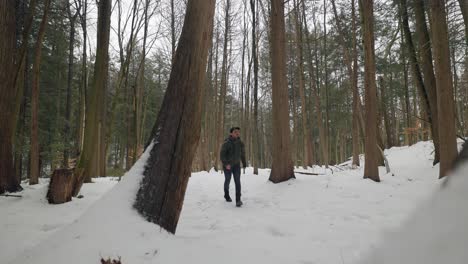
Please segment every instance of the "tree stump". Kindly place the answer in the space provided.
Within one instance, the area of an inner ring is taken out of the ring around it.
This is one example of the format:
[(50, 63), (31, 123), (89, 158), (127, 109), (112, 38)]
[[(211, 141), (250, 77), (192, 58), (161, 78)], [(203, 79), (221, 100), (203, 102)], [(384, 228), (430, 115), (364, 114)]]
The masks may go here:
[(47, 196), (49, 203), (54, 204), (59, 204), (71, 201), (72, 197), (73, 186), (74, 180), (73, 173), (73, 169), (55, 169), (50, 180)]

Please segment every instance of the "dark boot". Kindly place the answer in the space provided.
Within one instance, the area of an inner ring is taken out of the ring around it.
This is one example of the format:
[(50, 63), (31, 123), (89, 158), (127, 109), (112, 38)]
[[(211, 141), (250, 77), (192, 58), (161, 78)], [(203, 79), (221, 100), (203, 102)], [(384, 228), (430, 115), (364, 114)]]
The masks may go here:
[(239, 207), (241, 207), (243, 204), (243, 202), (239, 200), (236, 201), (236, 206)]
[(228, 202), (232, 202), (232, 200), (229, 195), (225, 195), (224, 197), (227, 203)]

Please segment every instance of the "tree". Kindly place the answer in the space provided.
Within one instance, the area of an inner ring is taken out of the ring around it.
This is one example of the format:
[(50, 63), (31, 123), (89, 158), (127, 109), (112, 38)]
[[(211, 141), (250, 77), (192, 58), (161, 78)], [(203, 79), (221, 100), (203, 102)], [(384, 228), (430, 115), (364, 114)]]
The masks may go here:
[(258, 107), (258, 74), (259, 68), (257, 46), (258, 46), (257, 37), (257, 13), (255, 8), (257, 0), (250, 0), (250, 3), (252, 15), (252, 47), (253, 69), (254, 76), (253, 99), (254, 106), (253, 120), (254, 124), (253, 135), (253, 158), (254, 174), (258, 174), (258, 169), (260, 161), (260, 143), (261, 139), (259, 135)]
[(79, 161), (75, 170), (77, 184), (75, 185), (74, 196), (77, 195), (84, 180), (100, 175), (101, 169), (102, 149), (105, 145), (103, 139), (105, 135), (105, 115), (106, 117), (105, 98), (107, 89), (109, 57), (108, 50), (109, 45), (110, 21), (112, 0), (101, 0), (98, 5), (97, 49), (94, 70), (94, 76), (90, 93), (90, 100), (86, 110), (86, 115), (83, 150), (80, 156)]
[(437, 97), (437, 104), (439, 112), (439, 116), (438, 121), (439, 125), (440, 147), (440, 165), (439, 178), (446, 176), (451, 169), (458, 152), (457, 153), (454, 104), (453, 92), (452, 73), (450, 67), (450, 55), (448, 37), (448, 28), (446, 20), (445, 0), (430, 0), (430, 5), (432, 24), (432, 36), (434, 57), (436, 77)]
[(366, 123), (367, 125), (365, 131), (365, 159), (364, 178), (368, 178), (377, 182), (380, 182), (378, 167), (378, 158), (379, 154), (377, 146), (377, 97), (375, 73), (375, 63), (374, 30), (373, 0), (360, 0), (360, 5), (362, 17), (363, 42), (364, 50), (365, 78), (364, 82), (365, 90), (365, 109)]
[(42, 50), (43, 41), (47, 24), (48, 15), (50, 6), (51, 0), (46, 0), (44, 4), (44, 11), (42, 19), (40, 25), (36, 43), (35, 47), (35, 51), (33, 69), (33, 76), (31, 100), (31, 134), (30, 167), (31, 171), (29, 183), (30, 185), (37, 184), (40, 172), (39, 156), (38, 127), (38, 118), (39, 88), (39, 84), (40, 70)]
[(205, 78), (208, 49), (210, 43), (215, 4), (215, 0), (207, 0), (202, 2), (195, 0), (188, 0), (186, 15), (181, 35), (176, 52), (168, 85), (160, 111), (151, 136), (153, 143), (142, 182), (138, 191), (134, 206), (147, 220), (157, 224), (171, 233), (175, 233), (183, 203), (186, 189), (191, 171), (191, 165), (196, 149), (200, 135), (201, 119), (201, 91), (203, 87)]
[(291, 157), (289, 119), (288, 109), (289, 109), (287, 85), (286, 80), (285, 28), (284, 7), (284, 1), (280, 0), (271, 0), (271, 11), (270, 15), (271, 31), (271, 67), (272, 85), (273, 131), (273, 161), (272, 168), (269, 180), (275, 183), (283, 182), (295, 177)]
[[(227, 89), (228, 67), (228, 46), (229, 42), (230, 20), (230, 10), (231, 0), (226, 0), (225, 15), (224, 25), (225, 23), (224, 32), (224, 39), (223, 54), (221, 74), (220, 94), (219, 97), (217, 113), (217, 141), (215, 153), (217, 161), (219, 161), (220, 145), (223, 141), (225, 118), (225, 105)], [(218, 166), (218, 162), (216, 162), (216, 167)]]
[(0, 42), (0, 122), (2, 127), (0, 130), (0, 193), (9, 192), (15, 192), (22, 189), (14, 172), (13, 163), (13, 148), (14, 124), (15, 100), (14, 77), (15, 71), (16, 27), (16, 19), (14, 10), (15, 6), (15, 2), (10, 0), (0, 0), (0, 34), (3, 38)]

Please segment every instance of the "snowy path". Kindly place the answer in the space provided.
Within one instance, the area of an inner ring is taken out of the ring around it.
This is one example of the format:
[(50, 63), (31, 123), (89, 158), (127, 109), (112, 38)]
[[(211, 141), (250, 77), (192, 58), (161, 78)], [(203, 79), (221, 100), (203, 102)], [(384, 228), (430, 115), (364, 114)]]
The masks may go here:
[[(297, 179), (280, 184), (268, 183), (269, 170), (260, 170), (260, 175), (253, 175), (250, 167), (242, 178), (244, 207), (240, 208), (224, 201), (222, 187), (224, 176), (215, 172), (194, 173), (190, 179), (183, 209), (175, 236), (168, 234), (153, 224), (145, 222), (131, 207), (142, 169), (142, 161), (111, 191), (97, 202), (76, 221), (67, 226), (79, 213), (75, 211), (74, 215), (59, 223), (62, 228), (48, 239), (40, 235), (40, 227), (50, 223), (35, 223), (42, 220), (34, 217), (34, 213), (25, 213), (20, 217), (12, 215), (12, 220), (0, 221), (0, 231), (30, 229), (27, 235), (17, 235), (10, 231), (7, 237), (0, 237), (0, 257), (8, 263), (97, 263), (100, 257), (122, 257), (123, 264), (158, 263), (304, 263), (352, 263), (357, 261), (370, 249), (374, 248), (385, 232), (400, 225), (407, 215), (421, 201), (428, 197), (441, 184), (437, 179), (438, 167), (432, 167), (430, 143), (423, 142), (411, 147), (394, 148), (388, 151), (388, 157), (394, 176), (384, 174), (385, 169), (381, 168), (381, 184), (362, 179), (362, 170), (350, 170), (317, 176), (296, 174)], [(48, 212), (51, 220), (72, 212), (74, 204), (82, 201), (73, 201), (65, 210), (58, 208)], [(14, 207), (10, 204), (0, 203), (2, 210), (8, 208), (10, 215), (17, 211), (28, 211), (33, 202)], [(10, 243), (16, 244), (16, 248), (6, 251), (4, 246)], [(30, 239), (36, 242), (22, 245), (24, 241)], [(20, 223), (15, 226), (6, 226), (10, 222)], [(20, 224), (28, 220), (36, 224)], [(234, 194), (234, 187), (232, 182), (230, 191)]]

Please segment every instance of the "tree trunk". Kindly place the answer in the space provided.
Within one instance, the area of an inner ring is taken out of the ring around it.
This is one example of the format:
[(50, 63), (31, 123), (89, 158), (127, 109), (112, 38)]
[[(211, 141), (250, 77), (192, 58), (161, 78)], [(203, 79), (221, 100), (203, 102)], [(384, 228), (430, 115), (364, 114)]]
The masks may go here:
[(30, 173), (29, 184), (32, 185), (37, 184), (40, 172), (39, 159), (38, 119), (39, 88), (39, 80), (41, 59), (42, 49), (42, 45), (45, 34), (47, 23), (49, 9), (51, 0), (47, 0), (44, 4), (44, 11), (42, 19), (40, 25), (36, 43), (35, 48), (35, 54), (34, 58), (33, 69), (31, 103), (31, 137), (30, 142), (31, 146), (30, 153), (31, 151), (30, 157), (31, 175)]
[(452, 74), (450, 67), (450, 56), (448, 34), (448, 28), (446, 20), (445, 4), (445, 0), (430, 0), (430, 7), (432, 18), (432, 36), (434, 56), (436, 76), (437, 98), (437, 104), (439, 111), (439, 116), (438, 120), (440, 129), (439, 133), (440, 139), (440, 170), (439, 178), (447, 176), (452, 167), (457, 154), (455, 122), (454, 103), (453, 93)]
[(16, 33), (15, 35), (16, 23), (15, 12), (13, 11), (15, 7), (14, 1), (8, 0), (0, 0), (0, 29), (0, 35), (2, 39), (0, 42), (0, 122), (3, 126), (0, 130), (0, 194), (6, 192), (15, 192), (22, 189), (17, 178), (15, 176), (13, 158), (13, 147), (15, 108), (15, 91), (14, 87), (15, 65)]
[[(408, 19), (407, 5), (406, 0), (400, 0), (400, 15), (402, 19), (402, 25), (403, 31), (406, 41), (406, 46), (408, 50), (410, 62), (411, 71), (413, 75), (413, 79), (422, 100), (424, 109), (428, 116), (428, 120), (431, 125), (432, 133), (435, 139), (438, 132), (436, 129), (437, 125), (433, 125), (434, 116), (434, 112), (431, 106), (430, 101), (430, 96), (428, 90), (423, 81), (420, 66), (417, 60), (417, 56), (416, 52), (411, 35)], [(435, 154), (434, 162), (435, 164), (439, 155), (439, 148), (438, 141), (436, 138), (434, 141)], [(424, 53), (428, 51), (423, 51), (423, 56), (427, 57)], [(426, 78), (430, 78), (430, 76), (426, 76)], [(427, 43), (423, 45), (428, 46)], [(420, 38), (424, 38), (422, 35)], [(427, 82), (430, 83), (430, 80)]]
[(209, 43), (211, 39), (211, 34), (215, 5), (215, 0), (200, 1), (189, 0), (184, 24), (175, 57), (165, 97), (157, 120), (152, 138), (154, 145), (150, 146), (151, 150), (142, 182), (136, 198), (135, 207), (143, 216), (170, 232), (175, 233), (180, 214), (189, 177), (191, 165), (200, 135), (201, 109), (201, 91), (204, 84)]
[(302, 123), (302, 127), (304, 143), (303, 145), (304, 149), (303, 162), (303, 167), (306, 168), (313, 165), (313, 146), (312, 146), (307, 117), (308, 114), (307, 109), (305, 90), (303, 50), (302, 24), (299, 18), (299, 12), (297, 3), (294, 1), (295, 10), (294, 14), (296, 34), (296, 42), (298, 66), (298, 86), (301, 103)]
[(79, 156), (82, 150), (83, 145), (84, 129), (85, 116), (86, 102), (86, 97), (88, 84), (87, 63), (87, 0), (82, 0), (82, 12), (81, 9), (79, 14), (80, 18), (80, 22), (83, 33), (83, 39), (82, 60), (82, 64), (81, 68), (82, 74), (81, 84), (79, 90), (79, 112), (77, 121), (77, 143), (75, 147), (76, 149), (76, 155)]
[(311, 42), (312, 40), (309, 32), (308, 27), (305, 11), (305, 5), (303, 0), (302, 2), (302, 15), (304, 23), (304, 27), (306, 40), (306, 46), (308, 61), (309, 68), (308, 69), (311, 80), (310, 84), (311, 86), (311, 95), (314, 99), (314, 104), (317, 115), (317, 124), (319, 132), (320, 148), (321, 155), (320, 164), (324, 165), (328, 165), (328, 159), (325, 158), (328, 157), (328, 149), (325, 143), (327, 141), (324, 127), (321, 107), (320, 100), (320, 96), (318, 90), (318, 77), (313, 67), (313, 60)]
[(73, 170), (69, 169), (58, 169), (53, 172), (50, 180), (49, 187), (47, 194), (47, 199), (50, 204), (59, 204), (71, 201), (72, 200), (73, 180)]
[(364, 82), (365, 94), (366, 127), (365, 132), (365, 159), (364, 178), (368, 178), (376, 182), (380, 182), (378, 167), (378, 154), (379, 156), (377, 145), (377, 98), (375, 72), (375, 61), (374, 38), (374, 33), (373, 0), (360, 0), (361, 13), (362, 13), (364, 57), (365, 70), (365, 78)]
[(71, 117), (71, 96), (72, 92), (71, 90), (73, 75), (74, 53), (75, 31), (75, 23), (78, 13), (75, 13), (72, 17), (70, 5), (71, 6), (70, 0), (68, 6), (68, 16), (70, 23), (69, 46), (68, 71), (67, 81), (66, 104), (65, 116), (64, 137), (64, 142), (63, 165), (64, 168), (68, 168), (68, 162), (70, 154), (70, 145), (69, 143), (71, 139), (69, 133), (70, 133)]
[(465, 26), (465, 39), (467, 50), (468, 48), (468, 2), (465, 0), (458, 0), (463, 18)]
[(230, 23), (230, 14), (229, 16), (230, 8), (230, 4), (231, 0), (226, 0), (225, 15), (224, 40), (222, 65), (221, 74), (220, 94), (218, 102), (218, 106), (217, 127), (217, 138), (215, 154), (216, 156), (216, 167), (220, 166), (219, 165), (219, 160), (220, 146), (223, 142), (224, 130), (224, 126), (225, 104), (227, 89), (227, 82), (228, 66), (227, 68), (228, 60), (228, 51)]
[(273, 129), (273, 161), (272, 168), (269, 180), (275, 183), (277, 183), (294, 178), (293, 164), (291, 158), (289, 121), (288, 104), (288, 93), (286, 81), (286, 65), (285, 42), (284, 2), (281, 0), (271, 0), (271, 55), (272, 69), (271, 67), (272, 85)]
[(98, 8), (97, 47), (93, 82), (90, 93), (90, 101), (86, 109), (86, 115), (83, 150), (80, 156), (79, 161), (75, 170), (75, 176), (77, 183), (74, 187), (73, 196), (77, 195), (83, 182), (99, 175), (102, 171), (100, 167), (103, 152), (102, 149), (106, 145), (102, 141), (104, 130), (106, 111), (106, 102), (105, 98), (107, 89), (108, 72), (109, 56), (108, 52), (110, 27), (110, 20), (112, 0), (100, 0)]
[(432, 139), (433, 139), (435, 149), (433, 165), (439, 163), (439, 126), (437, 121), (438, 119), (437, 94), (436, 89), (436, 81), (434, 73), (433, 62), (431, 51), (430, 38), (426, 23), (424, 1), (422, 0), (414, 1), (414, 8), (416, 20), (416, 31), (418, 38), (418, 43), (422, 69), (424, 77), (424, 86), (426, 90), (428, 98), (430, 110)]
[(252, 13), (252, 52), (253, 62), (254, 82), (253, 93), (254, 99), (253, 97), (254, 102), (253, 117), (254, 126), (253, 133), (253, 152), (254, 154), (252, 158), (254, 167), (254, 174), (258, 175), (258, 169), (260, 162), (260, 142), (261, 140), (259, 132), (259, 128), (258, 119), (259, 119), (258, 112), (258, 70), (259, 70), (257, 50), (258, 43), (257, 42), (257, 24), (256, 20), (257, 16), (257, 13), (255, 8), (256, 0), (250, 0), (251, 9)]

